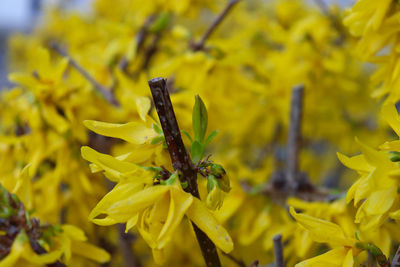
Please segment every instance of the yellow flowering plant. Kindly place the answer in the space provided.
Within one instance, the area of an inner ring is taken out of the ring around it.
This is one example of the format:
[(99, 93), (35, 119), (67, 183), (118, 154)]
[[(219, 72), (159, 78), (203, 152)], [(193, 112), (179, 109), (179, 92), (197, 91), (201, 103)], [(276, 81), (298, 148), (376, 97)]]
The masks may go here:
[(273, 263), (277, 266), (396, 266), (400, 261), (399, 200), (400, 124), (397, 110), (399, 70), (398, 50), (399, 2), (392, 0), (357, 0), (349, 10), (320, 1), (278, 0), (222, 0), (214, 1), (182, 0), (176, 1), (94, 0), (90, 13), (82, 13), (56, 6), (47, 9), (32, 33), (14, 34), (9, 38), (9, 78), (11, 85), (0, 92), (0, 266), (159, 266), (265, 266)]

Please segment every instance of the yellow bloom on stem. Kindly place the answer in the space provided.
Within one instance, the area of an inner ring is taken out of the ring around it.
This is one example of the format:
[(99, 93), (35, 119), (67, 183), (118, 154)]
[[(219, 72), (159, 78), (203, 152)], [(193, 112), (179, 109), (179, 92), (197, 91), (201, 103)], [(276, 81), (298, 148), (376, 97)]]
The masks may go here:
[[(203, 231), (207, 234), (217, 247), (221, 248), (224, 252), (229, 253), (233, 248), (232, 240), (226, 230), (219, 224), (215, 218), (199, 199), (195, 198), (190, 194), (183, 191), (178, 178), (178, 174), (173, 174), (164, 184), (156, 185), (142, 189), (138, 183), (121, 182), (114, 187), (97, 205), (90, 214), (89, 219), (97, 224), (104, 225), (109, 225), (117, 223), (127, 223), (126, 230), (136, 225), (141, 235), (148, 245), (152, 248), (155, 261), (160, 264), (165, 260), (163, 257), (163, 250), (168, 243), (173, 237), (175, 230), (180, 224), (185, 215)], [(104, 216), (101, 218), (96, 218), (100, 216)]]

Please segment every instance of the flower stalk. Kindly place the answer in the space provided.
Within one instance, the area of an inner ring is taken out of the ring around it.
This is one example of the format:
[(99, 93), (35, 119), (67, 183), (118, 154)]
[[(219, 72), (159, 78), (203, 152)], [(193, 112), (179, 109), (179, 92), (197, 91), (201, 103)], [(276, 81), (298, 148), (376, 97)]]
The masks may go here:
[[(161, 78), (154, 78), (148, 82), (164, 134), (167, 146), (174, 169), (179, 172), (181, 182), (188, 185), (184, 190), (195, 197), (200, 198), (197, 183), (197, 172), (188, 153), (187, 152), (182, 139), (181, 134), (175, 115), (167, 87), (166, 79)], [(192, 224), (207, 267), (220, 267), (221, 265), (215, 245), (207, 236), (204, 232), (199, 229), (193, 222)]]

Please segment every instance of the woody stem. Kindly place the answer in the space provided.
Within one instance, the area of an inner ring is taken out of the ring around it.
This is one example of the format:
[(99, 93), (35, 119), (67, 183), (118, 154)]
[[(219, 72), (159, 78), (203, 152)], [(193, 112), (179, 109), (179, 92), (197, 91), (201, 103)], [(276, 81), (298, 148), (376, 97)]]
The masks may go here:
[[(190, 157), (185, 148), (177, 121), (167, 88), (166, 80), (162, 78), (154, 78), (148, 82), (153, 98), (154, 102), (160, 121), (172, 163), (174, 169), (180, 173), (180, 178), (181, 182), (186, 182), (188, 186), (184, 190), (195, 197), (200, 198), (197, 183), (197, 173)], [(220, 267), (221, 265), (215, 245), (202, 230), (201, 230), (192, 222), (193, 227), (207, 267)]]
[(299, 153), (301, 145), (301, 125), (303, 96), (304, 86), (300, 85), (292, 89), (291, 101), (290, 120), (290, 125), (288, 134), (287, 155), (287, 178), (288, 182), (291, 187), (296, 187), (297, 183), (298, 165), (298, 161)]

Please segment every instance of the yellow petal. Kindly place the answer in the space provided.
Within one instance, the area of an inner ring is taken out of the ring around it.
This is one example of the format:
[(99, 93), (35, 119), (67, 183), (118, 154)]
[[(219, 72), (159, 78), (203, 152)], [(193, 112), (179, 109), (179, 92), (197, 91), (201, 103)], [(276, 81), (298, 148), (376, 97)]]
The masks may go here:
[[(117, 222), (114, 218), (107, 217), (99, 219), (96, 217), (102, 214), (107, 214), (110, 207), (117, 202), (132, 197), (136, 193), (143, 188), (143, 184), (137, 183), (133, 183), (127, 182), (129, 183), (118, 183), (110, 192), (105, 195), (91, 212), (89, 216), (89, 220), (91, 220), (95, 223), (101, 225), (108, 225), (113, 224)], [(127, 220), (136, 215), (137, 214), (133, 213)], [(120, 222), (126, 222), (124, 221), (117, 221)]]
[(348, 254), (346, 249), (343, 247), (339, 247), (341, 248), (336, 248), (331, 250), (326, 253), (323, 254), (304, 261), (295, 265), (295, 267), (340, 267), (345, 266), (347, 267), (344, 263)]
[(154, 203), (159, 199), (169, 190), (170, 190), (169, 186), (164, 186), (158, 185), (160, 186), (153, 186), (140, 191), (136, 193), (125, 199), (118, 201), (113, 204), (107, 209), (107, 213), (113, 218), (121, 222), (125, 222), (129, 219), (136, 213), (146, 208)]
[(364, 156), (363, 155), (359, 155), (351, 157), (348, 157), (338, 152), (337, 153), (338, 159), (340, 160), (342, 164), (351, 169), (361, 172), (366, 172), (370, 171), (373, 167), (374, 166), (369, 165)]
[(127, 221), (126, 226), (125, 233), (126, 233), (133, 227), (137, 224), (138, 218), (139, 217), (137, 213), (136, 215), (132, 216), (132, 218), (131, 218)]
[(390, 213), (390, 217), (395, 220), (400, 220), (400, 209), (396, 211)]
[(389, 102), (386, 103), (382, 105), (381, 114), (390, 126), (396, 133), (400, 138), (400, 122), (398, 113), (396, 108), (394, 104)]
[(28, 165), (24, 167), (19, 175), (16, 185), (13, 191), (19, 198), (23, 203), (25, 207), (27, 210), (31, 210), (33, 207), (33, 197), (32, 184), (30, 180), (29, 172), (29, 168), (31, 164), (28, 164)]
[(232, 252), (233, 248), (233, 243), (231, 238), (226, 230), (218, 222), (215, 218), (211, 213), (199, 199), (193, 197), (193, 202), (189, 209), (188, 209), (186, 213), (190, 220), (199, 228), (213, 241), (216, 246), (226, 253)]
[(352, 249), (349, 249), (348, 253), (347, 253), (342, 266), (345, 267), (353, 267), (354, 265), (354, 261), (353, 256)]
[(163, 265), (165, 262), (166, 261), (165, 256), (164, 249), (159, 249), (153, 248), (152, 250), (153, 258), (156, 264), (161, 265)]
[(149, 98), (147, 97), (138, 97), (136, 100), (136, 105), (138, 113), (140, 117), (143, 121), (146, 121), (146, 117), (148, 112), (149, 112), (151, 106), (151, 102)]
[(64, 117), (59, 114), (54, 106), (47, 105), (43, 105), (42, 108), (42, 113), (48, 124), (49, 124), (55, 128), (59, 133), (63, 133), (67, 131), (69, 127), (69, 125), (68, 121)]
[(90, 259), (99, 263), (104, 263), (110, 261), (110, 256), (106, 251), (91, 244), (84, 242), (73, 242), (71, 247), (72, 249), (73, 254), (79, 255), (86, 258)]
[[(29, 250), (24, 252), (23, 257), (28, 261), (36, 264), (40, 266), (41, 265), (50, 264), (48, 263), (53, 263), (61, 258), (61, 257), (64, 252), (62, 249), (56, 249), (56, 250), (43, 254), (39, 255)], [(30, 251), (30, 253), (26, 253), (29, 251)]]
[(69, 236), (72, 240), (82, 241), (86, 241), (87, 239), (84, 233), (81, 229), (77, 227), (72, 225), (65, 224), (61, 226), (61, 227), (64, 233)]
[(175, 230), (179, 225), (185, 214), (185, 213), (193, 202), (193, 197), (189, 194), (173, 187), (170, 192), (171, 196), (170, 200), (171, 202), (170, 212), (169, 213), (166, 221), (158, 237), (158, 248), (164, 247), (167, 242), (172, 238)]
[(144, 123), (136, 122), (132, 122), (124, 124), (119, 124), (102, 122), (98, 121), (87, 120), (83, 122), (87, 128), (93, 131), (98, 134), (110, 137), (119, 138), (124, 140), (133, 144), (144, 144), (145, 142), (150, 140), (157, 135), (153, 129), (148, 127)]
[(108, 177), (113, 181), (119, 181), (123, 175), (123, 173), (133, 172), (138, 170), (142, 171), (142, 169), (136, 165), (131, 163), (119, 160), (109, 155), (97, 152), (97, 151), (86, 146), (81, 147), (81, 153), (83, 158), (93, 163), (103, 170), (107, 172)]
[(382, 150), (399, 151), (400, 151), (400, 140), (397, 140), (393, 141), (388, 141), (378, 147)]
[(387, 154), (387, 153), (380, 152), (368, 146), (363, 143), (357, 138), (356, 137), (356, 141), (360, 147), (361, 150), (367, 162), (371, 165), (375, 166), (382, 165), (382, 166), (390, 168), (392, 164)]
[(353, 246), (355, 240), (350, 238), (346, 238), (344, 233), (342, 229), (338, 225), (328, 221), (323, 220), (304, 214), (296, 213), (293, 207), (290, 207), (290, 213), (295, 219), (298, 223), (310, 232), (310, 236), (315, 242), (326, 243), (330, 244), (334, 246), (340, 245), (345, 246)]

